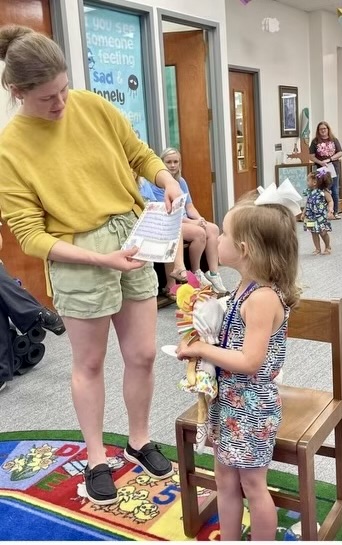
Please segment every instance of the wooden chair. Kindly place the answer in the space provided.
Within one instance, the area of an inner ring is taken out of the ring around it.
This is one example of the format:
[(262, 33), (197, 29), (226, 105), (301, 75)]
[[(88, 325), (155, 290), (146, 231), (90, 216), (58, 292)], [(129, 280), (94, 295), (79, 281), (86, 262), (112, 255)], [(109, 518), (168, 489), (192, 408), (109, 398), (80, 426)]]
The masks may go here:
[[(332, 540), (342, 525), (342, 339), (342, 300), (326, 301), (322, 300), (302, 299), (298, 308), (291, 312), (289, 323), (289, 337), (331, 343), (332, 392), (281, 385), (279, 388), (283, 405), (283, 417), (277, 435), (273, 459), (297, 466), (298, 472), (298, 496), (270, 490), (276, 506), (300, 512), (302, 531), (302, 540), (312, 541), (319, 540)], [(216, 489), (214, 477), (195, 469), (194, 448), (196, 433), (197, 407), (196, 404), (176, 419), (176, 435), (182, 503), (184, 532), (187, 537), (196, 537), (201, 527), (216, 510), (216, 493), (212, 493), (206, 502), (199, 506), (197, 498), (196, 487), (201, 486), (214, 490)], [(335, 459), (336, 476), (336, 499), (330, 511), (318, 531), (317, 526), (315, 488), (314, 457), (317, 454)], [(335, 446), (324, 444), (330, 432), (334, 432)]]

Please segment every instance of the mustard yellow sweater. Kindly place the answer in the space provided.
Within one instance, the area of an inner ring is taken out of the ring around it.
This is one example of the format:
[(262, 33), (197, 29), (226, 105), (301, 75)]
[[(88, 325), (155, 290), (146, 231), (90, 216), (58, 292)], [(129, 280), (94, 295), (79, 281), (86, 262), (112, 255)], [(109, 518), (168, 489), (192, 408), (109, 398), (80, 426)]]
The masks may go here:
[(137, 138), (130, 124), (119, 110), (93, 92), (70, 90), (65, 113), (61, 120), (51, 121), (17, 114), (0, 135), (0, 209), (3, 217), (18, 240), (25, 253), (45, 260), (54, 244), (60, 239), (72, 243), (74, 233), (84, 232), (96, 228), (106, 222), (110, 215), (123, 213), (133, 210), (139, 215), (143, 207), (143, 202), (130, 168), (147, 179), (154, 181), (157, 173), (166, 167), (146, 144)]

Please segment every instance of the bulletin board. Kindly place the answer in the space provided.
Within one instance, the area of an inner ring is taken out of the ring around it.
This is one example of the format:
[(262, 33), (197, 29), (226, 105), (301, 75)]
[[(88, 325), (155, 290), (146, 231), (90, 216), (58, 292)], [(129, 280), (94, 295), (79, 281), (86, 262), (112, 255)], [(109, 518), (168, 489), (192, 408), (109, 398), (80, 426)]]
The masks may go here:
[(287, 177), (300, 195), (303, 195), (303, 191), (307, 188), (307, 177), (312, 168), (313, 163), (298, 163), (294, 164), (286, 164), (276, 165), (275, 169), (275, 173), (276, 185), (279, 186)]

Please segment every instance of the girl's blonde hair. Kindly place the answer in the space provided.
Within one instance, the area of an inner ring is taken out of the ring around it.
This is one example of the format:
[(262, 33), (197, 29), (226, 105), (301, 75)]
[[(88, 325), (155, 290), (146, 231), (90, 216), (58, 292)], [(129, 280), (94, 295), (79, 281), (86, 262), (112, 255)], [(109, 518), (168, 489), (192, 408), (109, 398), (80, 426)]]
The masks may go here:
[(0, 28), (0, 59), (6, 63), (2, 74), (1, 81), (2, 85), (5, 89), (10, 90), (10, 85), (15, 85), (19, 91), (25, 91), (30, 90), (41, 84), (51, 81), (60, 74), (67, 71), (67, 67), (65, 58), (59, 46), (52, 40), (46, 36), (27, 27), (18, 25), (7, 25)]
[(242, 249), (241, 243), (245, 242), (247, 246), (247, 257), (249, 264), (249, 274), (261, 283), (274, 284), (279, 287), (283, 294), (286, 304), (293, 308), (298, 303), (301, 291), (296, 283), (298, 271), (298, 242), (295, 217), (289, 209), (282, 205), (278, 204), (254, 205), (256, 194), (245, 196), (234, 205), (231, 223), (231, 234), (237, 248)]
[(164, 161), (165, 157), (172, 154), (177, 154), (179, 157), (180, 164), (179, 165), (179, 169), (177, 174), (173, 176), (177, 181), (179, 181), (181, 177), (181, 155), (179, 151), (175, 148), (171, 147), (168, 147), (161, 152), (160, 157), (164, 163)]

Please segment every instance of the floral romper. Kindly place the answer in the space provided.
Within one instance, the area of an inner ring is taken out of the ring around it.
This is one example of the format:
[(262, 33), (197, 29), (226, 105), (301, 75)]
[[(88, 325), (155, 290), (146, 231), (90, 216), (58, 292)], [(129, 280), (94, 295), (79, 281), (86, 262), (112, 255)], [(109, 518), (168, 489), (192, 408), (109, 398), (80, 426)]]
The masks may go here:
[[(277, 386), (273, 379), (279, 374), (285, 359), (287, 331), (287, 326), (290, 309), (285, 303), (281, 292), (276, 286), (272, 286), (284, 307), (284, 321), (276, 333), (271, 336), (266, 357), (260, 369), (253, 375), (233, 373), (218, 368), (219, 394), (210, 407), (209, 420), (209, 437), (217, 446), (217, 457), (219, 462), (237, 468), (255, 468), (268, 466), (272, 458), (277, 430), (281, 420), (281, 401)], [(224, 318), (220, 338), (220, 346), (228, 349), (241, 350), (243, 345), (245, 334), (245, 324), (240, 313), (241, 306), (251, 293), (262, 286), (253, 282), (238, 299), (234, 300), (238, 287), (232, 292), (227, 304), (227, 308)]]
[(304, 231), (309, 231), (315, 233), (320, 233), (323, 231), (331, 231), (331, 222), (327, 220), (328, 207), (324, 191), (317, 188), (306, 190), (304, 193), (307, 197), (305, 212), (304, 227)]

